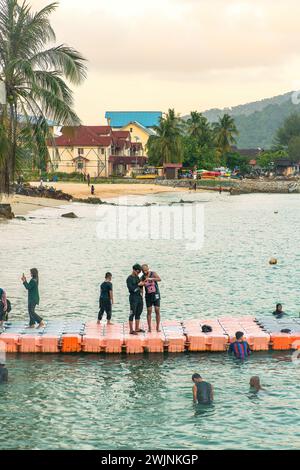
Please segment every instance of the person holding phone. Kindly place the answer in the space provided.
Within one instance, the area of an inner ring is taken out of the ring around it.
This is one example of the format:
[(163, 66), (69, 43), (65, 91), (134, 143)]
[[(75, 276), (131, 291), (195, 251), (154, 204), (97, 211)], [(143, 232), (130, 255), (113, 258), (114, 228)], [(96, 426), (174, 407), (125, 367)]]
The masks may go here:
[(152, 311), (154, 306), (156, 317), (156, 331), (160, 333), (160, 298), (161, 300), (158, 284), (161, 280), (160, 276), (156, 273), (150, 270), (148, 264), (143, 264), (142, 269), (144, 274), (145, 290), (145, 300), (147, 308), (147, 313), (148, 331), (151, 332), (152, 322)]
[(38, 323), (38, 328), (45, 326), (45, 324), (43, 320), (35, 311), (36, 306), (39, 305), (40, 298), (39, 295), (39, 280), (38, 271), (35, 267), (30, 270), (31, 275), (31, 279), (28, 283), (24, 273), (23, 274), (21, 279), (25, 288), (28, 292), (28, 310), (30, 322), (29, 323), (29, 328), (34, 328), (36, 323)]
[[(145, 282), (141, 279), (143, 279), (142, 267), (138, 264), (135, 264), (132, 269), (133, 269), (132, 273), (127, 279), (127, 286), (129, 293), (129, 301), (130, 307), (129, 324), (130, 334), (134, 335), (145, 332), (144, 330), (140, 328), (140, 320), (143, 309), (143, 299), (142, 295)], [(135, 322), (135, 330), (134, 327), (134, 320)]]

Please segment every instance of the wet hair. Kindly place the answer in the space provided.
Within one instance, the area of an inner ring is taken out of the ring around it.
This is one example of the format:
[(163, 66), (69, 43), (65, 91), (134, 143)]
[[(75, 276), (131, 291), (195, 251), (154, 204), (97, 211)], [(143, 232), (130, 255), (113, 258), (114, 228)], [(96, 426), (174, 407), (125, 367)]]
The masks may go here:
[(110, 278), (112, 277), (112, 273), (108, 272), (105, 274), (105, 279)]
[(200, 374), (196, 373), (192, 375), (192, 381), (193, 381), (197, 379), (201, 379), (202, 378)]
[(135, 264), (132, 269), (135, 271), (142, 271), (142, 268), (140, 264)]
[(281, 303), (277, 303), (276, 306), (276, 310), (280, 309), (278, 308), (283, 306), (282, 305)]
[(235, 335), (237, 340), (241, 339), (244, 335), (244, 333), (240, 331), (237, 331)]
[(148, 264), (144, 263), (142, 266), (142, 269), (147, 268), (149, 268)]
[(36, 280), (38, 284), (39, 280), (38, 271), (36, 268), (32, 268), (31, 270), (30, 268), (30, 271), (32, 278)]
[(260, 380), (259, 376), (252, 376), (250, 379), (250, 386), (253, 388), (261, 389)]

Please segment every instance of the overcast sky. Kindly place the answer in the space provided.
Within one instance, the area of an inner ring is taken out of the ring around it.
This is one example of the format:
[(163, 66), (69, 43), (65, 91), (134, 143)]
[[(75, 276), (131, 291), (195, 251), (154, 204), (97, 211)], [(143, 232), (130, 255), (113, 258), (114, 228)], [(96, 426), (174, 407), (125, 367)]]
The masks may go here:
[[(185, 114), (192, 110), (203, 110), (213, 107), (231, 106), (272, 96), (300, 88), (300, 41), (299, 26), (300, 0), (254, 0), (248, 1), (218, 0), (61, 0), (58, 9), (51, 19), (59, 41), (77, 48), (88, 59), (88, 80), (75, 90), (76, 110), (85, 124), (103, 123), (105, 110), (166, 110), (173, 106), (178, 113)], [(28, 0), (36, 8), (49, 4), (50, 0)]]

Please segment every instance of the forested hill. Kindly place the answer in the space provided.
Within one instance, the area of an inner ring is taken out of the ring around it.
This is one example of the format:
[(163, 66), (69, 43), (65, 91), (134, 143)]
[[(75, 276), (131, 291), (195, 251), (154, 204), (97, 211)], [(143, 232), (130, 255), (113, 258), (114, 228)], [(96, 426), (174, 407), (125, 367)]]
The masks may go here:
[(238, 145), (239, 148), (249, 148), (260, 147), (266, 149), (271, 147), (274, 141), (274, 137), (277, 130), (283, 123), (286, 118), (291, 114), (296, 112), (300, 113), (300, 105), (293, 104), (292, 99), (293, 92), (289, 92), (275, 97), (230, 108), (220, 109), (213, 109), (203, 112), (210, 122), (216, 122), (218, 118), (226, 113), (234, 116), (238, 130), (239, 130)]

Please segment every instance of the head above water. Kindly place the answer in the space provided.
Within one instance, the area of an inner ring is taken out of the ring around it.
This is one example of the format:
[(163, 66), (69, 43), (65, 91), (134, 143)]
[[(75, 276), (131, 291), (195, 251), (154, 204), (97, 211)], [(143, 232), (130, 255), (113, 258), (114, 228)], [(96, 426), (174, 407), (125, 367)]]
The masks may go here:
[(139, 264), (135, 264), (132, 268), (134, 273), (137, 275), (141, 273), (142, 269), (141, 265)]
[(192, 381), (194, 382), (198, 382), (202, 380), (202, 378), (200, 374), (196, 373), (192, 375)]
[(111, 280), (112, 278), (112, 273), (108, 272), (105, 274), (105, 279), (107, 280)]
[(282, 308), (283, 310), (282, 304), (278, 303), (276, 305), (276, 311), (282, 312)]
[(236, 335), (236, 340), (239, 341), (239, 340), (243, 340), (244, 334), (243, 332), (239, 331), (237, 333), (236, 331), (235, 337)]
[(38, 281), (39, 277), (38, 274), (38, 270), (36, 268), (32, 268), (30, 269), (31, 277), (37, 281)]
[(253, 388), (257, 389), (258, 391), (261, 387), (260, 382), (260, 380), (259, 376), (252, 376), (250, 379), (250, 387)]

